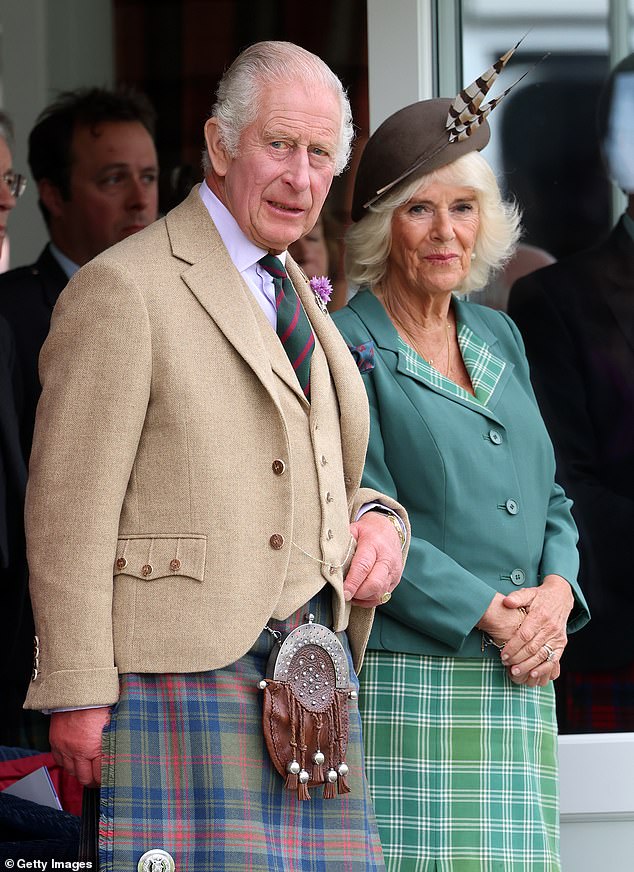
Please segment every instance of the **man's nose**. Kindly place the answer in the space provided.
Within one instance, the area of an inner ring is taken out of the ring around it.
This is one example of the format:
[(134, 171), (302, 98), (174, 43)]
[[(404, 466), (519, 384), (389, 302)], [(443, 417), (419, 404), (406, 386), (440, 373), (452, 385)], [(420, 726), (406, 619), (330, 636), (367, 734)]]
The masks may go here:
[(128, 193), (127, 202), (128, 208), (135, 209), (147, 209), (153, 198), (156, 198), (156, 183), (150, 183), (146, 180), (142, 178), (132, 177)]
[(307, 190), (310, 186), (310, 167), (308, 151), (305, 148), (295, 147), (288, 159), (285, 174), (286, 179), (295, 191), (302, 191)]

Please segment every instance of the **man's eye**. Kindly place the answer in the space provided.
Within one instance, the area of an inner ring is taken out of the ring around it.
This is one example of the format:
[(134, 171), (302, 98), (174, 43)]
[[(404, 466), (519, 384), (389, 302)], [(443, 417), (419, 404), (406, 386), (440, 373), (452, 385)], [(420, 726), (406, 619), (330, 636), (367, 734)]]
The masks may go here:
[(104, 186), (111, 186), (119, 184), (124, 180), (123, 174), (119, 173), (114, 173), (102, 178), (101, 183)]
[(270, 146), (274, 149), (278, 150), (282, 150), (286, 147), (286, 143), (282, 141), (273, 141)]
[(142, 174), (142, 180), (147, 184), (153, 184), (157, 182), (158, 178), (158, 173), (154, 171), (150, 172)]

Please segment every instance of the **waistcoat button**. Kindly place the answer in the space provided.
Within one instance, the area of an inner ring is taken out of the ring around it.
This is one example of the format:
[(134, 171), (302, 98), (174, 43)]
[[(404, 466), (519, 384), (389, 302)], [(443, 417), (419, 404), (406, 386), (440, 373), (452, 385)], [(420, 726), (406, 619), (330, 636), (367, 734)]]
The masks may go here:
[(269, 542), (271, 547), (276, 550), (280, 550), (284, 544), (284, 537), (281, 535), (276, 533), (271, 536)]

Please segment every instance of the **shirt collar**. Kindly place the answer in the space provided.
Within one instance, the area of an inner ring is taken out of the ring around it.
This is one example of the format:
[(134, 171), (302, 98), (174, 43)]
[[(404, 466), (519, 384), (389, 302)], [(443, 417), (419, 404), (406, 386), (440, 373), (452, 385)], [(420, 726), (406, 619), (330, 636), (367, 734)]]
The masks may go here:
[[(257, 263), (267, 251), (260, 248), (247, 238), (230, 212), (203, 180), (199, 189), (200, 196), (234, 264), (239, 271), (243, 272)], [(287, 252), (285, 251), (276, 256), (285, 264)]]
[(74, 262), (60, 251), (60, 250), (53, 242), (49, 242), (49, 248), (52, 254), (59, 264), (61, 268), (67, 276), (69, 280), (79, 268), (79, 265)]

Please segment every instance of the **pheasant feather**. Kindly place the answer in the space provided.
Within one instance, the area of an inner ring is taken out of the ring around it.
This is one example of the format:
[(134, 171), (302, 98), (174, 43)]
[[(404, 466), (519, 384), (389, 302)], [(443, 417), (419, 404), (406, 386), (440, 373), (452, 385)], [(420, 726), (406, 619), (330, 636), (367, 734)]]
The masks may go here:
[(524, 38), (523, 36), (515, 46), (505, 53), (480, 76), (472, 83), (460, 91), (451, 105), (447, 116), (446, 127), (450, 142), (462, 141), (471, 135), (476, 128), (481, 125), (491, 112), (518, 83), (526, 76), (527, 71), (498, 97), (491, 100), (482, 107), (482, 102), (498, 77)]

